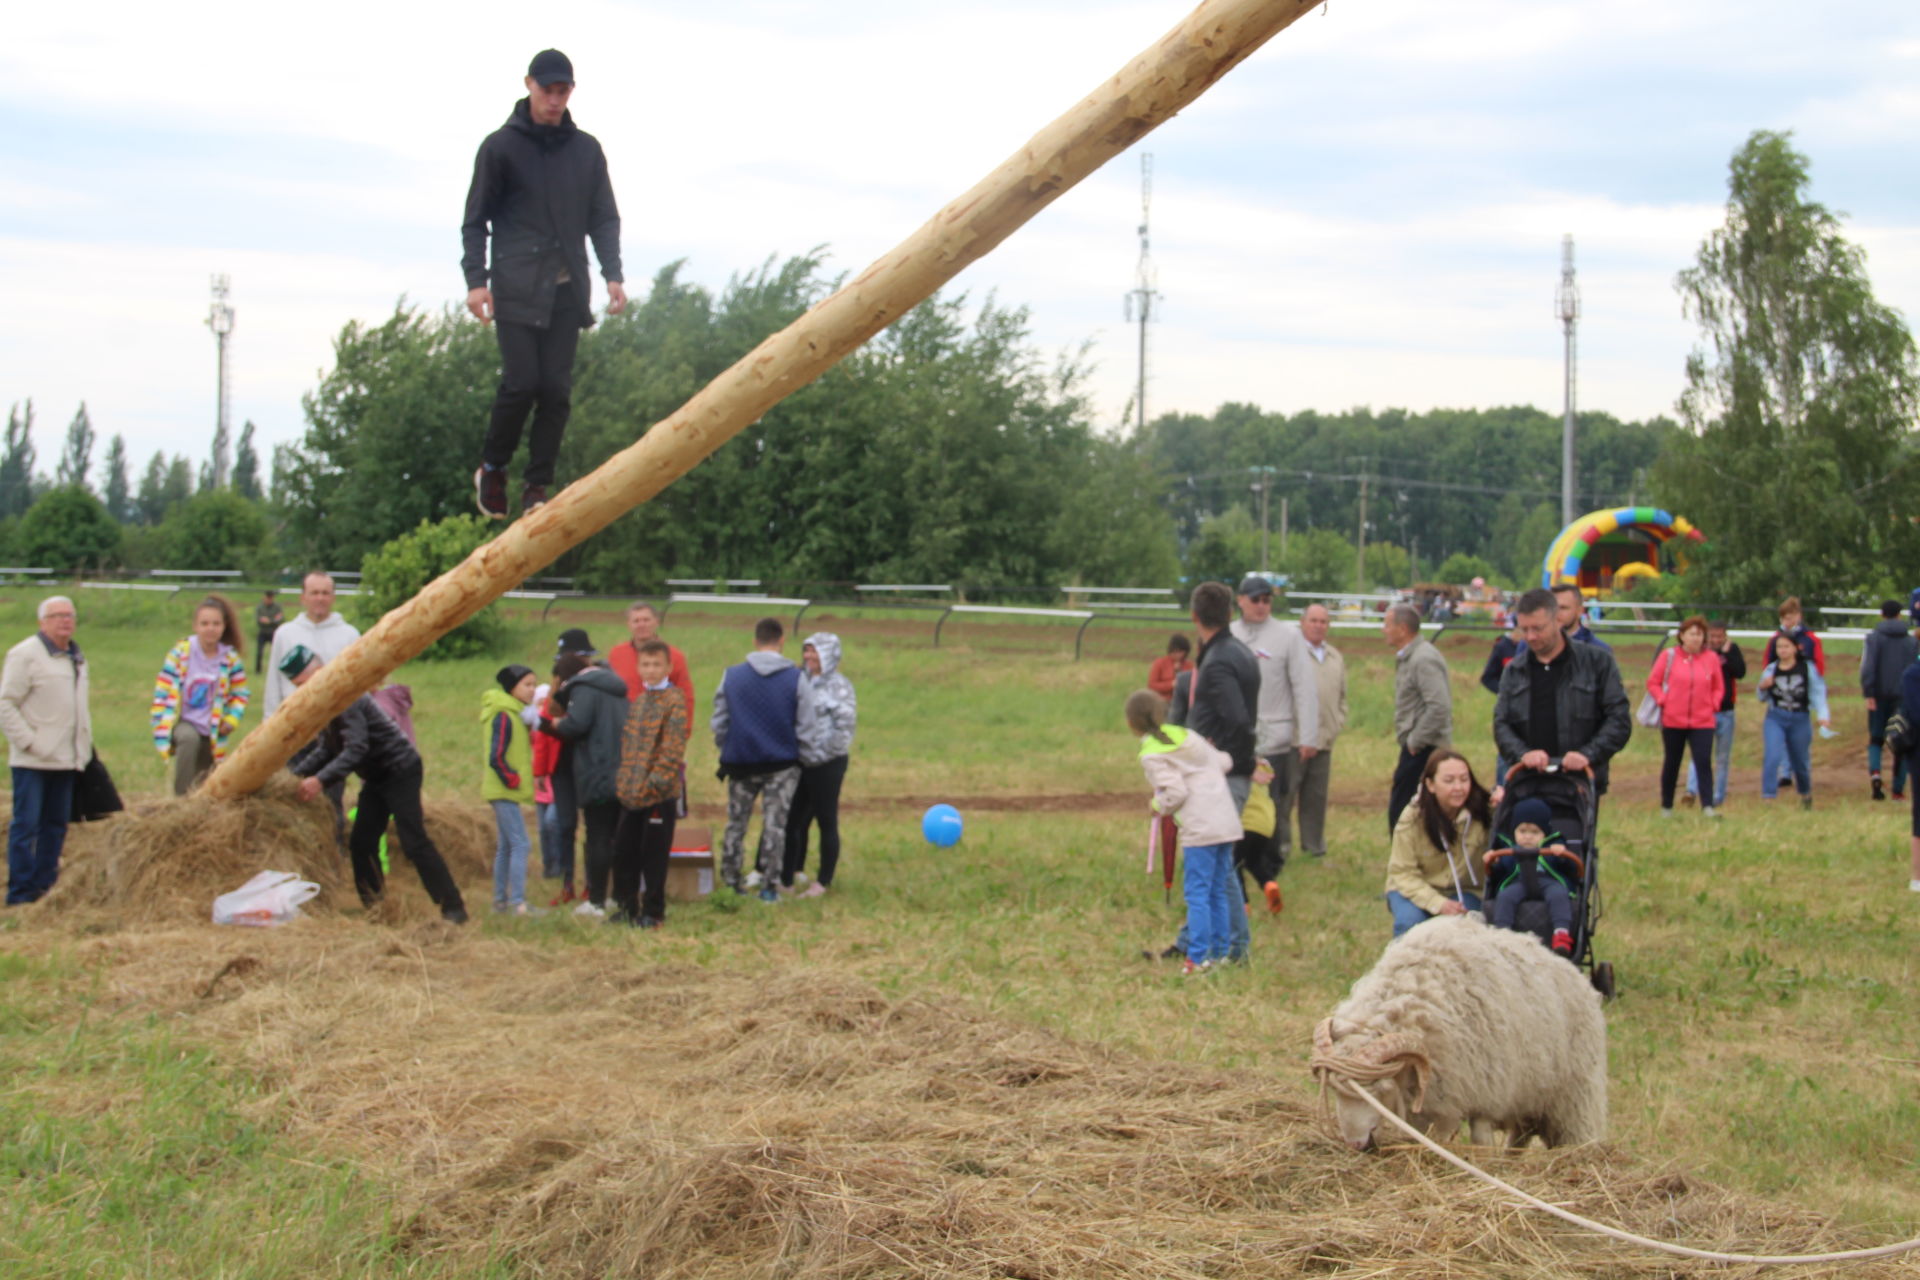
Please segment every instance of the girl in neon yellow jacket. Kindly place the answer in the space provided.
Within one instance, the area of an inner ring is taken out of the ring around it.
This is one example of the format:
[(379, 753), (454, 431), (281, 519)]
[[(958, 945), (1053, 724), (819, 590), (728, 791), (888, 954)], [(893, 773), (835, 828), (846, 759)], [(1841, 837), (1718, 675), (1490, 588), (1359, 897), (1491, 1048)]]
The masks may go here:
[(174, 760), (174, 794), (183, 795), (224, 757), (228, 740), (241, 723), (249, 697), (238, 617), (230, 601), (212, 594), (195, 606), (194, 633), (174, 646), (168, 653), (156, 678), (150, 716), (155, 745), (162, 757)]

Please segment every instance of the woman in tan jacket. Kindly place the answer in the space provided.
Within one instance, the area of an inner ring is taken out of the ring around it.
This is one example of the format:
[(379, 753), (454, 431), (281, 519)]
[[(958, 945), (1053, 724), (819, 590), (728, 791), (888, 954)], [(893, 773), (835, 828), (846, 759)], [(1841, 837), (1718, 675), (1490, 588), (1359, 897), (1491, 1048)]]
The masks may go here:
[(1469, 762), (1455, 750), (1436, 749), (1424, 767), (1414, 802), (1402, 811), (1392, 836), (1385, 895), (1392, 918), (1395, 937), (1436, 915), (1480, 910), (1483, 887), (1482, 856), (1490, 845), (1491, 796), (1475, 779)]

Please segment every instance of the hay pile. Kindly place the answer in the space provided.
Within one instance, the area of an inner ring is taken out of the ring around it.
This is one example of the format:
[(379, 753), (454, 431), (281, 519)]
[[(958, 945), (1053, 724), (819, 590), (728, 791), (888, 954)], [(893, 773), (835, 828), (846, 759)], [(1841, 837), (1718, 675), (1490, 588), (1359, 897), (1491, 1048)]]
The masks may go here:
[[(215, 897), (236, 888), (262, 870), (291, 871), (320, 885), (322, 892), (302, 910), (323, 915), (358, 904), (349, 865), (335, 843), (332, 813), (323, 800), (305, 804), (294, 797), (296, 781), (283, 773), (256, 795), (234, 802), (216, 802), (200, 794), (134, 803), (126, 814), (71, 828), (59, 882), (42, 907), (48, 913), (130, 923), (206, 921)], [(435, 800), (424, 807), (428, 829), (457, 883), (472, 897), (470, 886), (479, 886), (483, 906), (490, 891), (495, 834), (491, 812), (475, 805)], [(393, 924), (437, 916), (391, 830), (388, 839), (392, 871), (378, 917)]]
[[(517, 1273), (546, 1277), (987, 1277), (1211, 1280), (1327, 1272), (1380, 1276), (1623, 1276), (1745, 1273), (1644, 1254), (1504, 1204), (1499, 1195), (1421, 1154), (1352, 1155), (1309, 1105), (1306, 1079), (1286, 1081), (1132, 1057), (918, 998), (892, 998), (836, 972), (728, 973), (674, 962), (687, 940), (622, 934), (608, 946), (539, 949), (430, 922), (398, 931), (316, 920), (265, 934), (120, 934), (83, 944), (124, 1009), (168, 1012), (170, 1024), (245, 1063), (277, 1092), (262, 1107), (290, 1127), (293, 1145), (352, 1155), (403, 1192), (407, 1247), (436, 1261), (476, 1266), (496, 1253)], [(1604, 1150), (1486, 1154), (1488, 1167), (1555, 1201), (1639, 1231), (1714, 1247), (1786, 1254), (1859, 1245), (1812, 1215), (1745, 1198)], [(1913, 1276), (1912, 1266), (1881, 1262), (1848, 1269), (1856, 1277)]]

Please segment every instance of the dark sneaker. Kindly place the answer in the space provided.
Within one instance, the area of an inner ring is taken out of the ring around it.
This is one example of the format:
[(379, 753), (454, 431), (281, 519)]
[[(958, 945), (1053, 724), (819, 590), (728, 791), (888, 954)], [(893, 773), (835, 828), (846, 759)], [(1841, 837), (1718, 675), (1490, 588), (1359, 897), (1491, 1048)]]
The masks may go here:
[(645, 930), (659, 929), (663, 923), (659, 918), (643, 915), (637, 919), (635, 927)]
[(469, 916), (463, 906), (444, 908), (441, 913), (443, 920), (451, 924), (462, 925), (468, 922)]
[(777, 904), (781, 901), (781, 897), (777, 889), (771, 885), (765, 885), (758, 891), (758, 897), (761, 902), (771, 904)]
[(507, 498), (507, 480), (504, 470), (492, 470), (484, 466), (477, 469), (474, 475), (477, 505), (482, 514), (492, 519), (505, 519), (508, 513)]
[(1871, 784), (1872, 799), (1876, 801), (1883, 801), (1887, 798), (1882, 778), (1878, 775), (1873, 775), (1870, 780)]
[(529, 513), (546, 504), (548, 500), (545, 487), (540, 485), (528, 484), (523, 489), (521, 497), (521, 507), (524, 514)]

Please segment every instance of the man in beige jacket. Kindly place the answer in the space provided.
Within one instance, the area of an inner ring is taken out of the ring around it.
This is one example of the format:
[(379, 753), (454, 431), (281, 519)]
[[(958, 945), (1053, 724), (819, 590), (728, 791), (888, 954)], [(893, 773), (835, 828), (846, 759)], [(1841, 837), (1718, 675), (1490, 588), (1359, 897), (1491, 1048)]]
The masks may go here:
[(1310, 857), (1318, 858), (1326, 856), (1325, 819), (1328, 802), (1333, 748), (1347, 718), (1347, 679), (1343, 655), (1328, 642), (1331, 618), (1325, 606), (1314, 602), (1303, 611), (1299, 626), (1310, 659), (1314, 663), (1319, 719), (1318, 752), (1308, 757), (1303, 751), (1294, 793), (1297, 798), (1300, 846)]
[(1402, 809), (1415, 797), (1428, 758), (1435, 749), (1449, 744), (1451, 733), (1451, 696), (1447, 663), (1435, 647), (1420, 637), (1421, 623), (1418, 612), (1404, 603), (1389, 607), (1382, 629), (1383, 637), (1396, 654), (1394, 733), (1401, 749), (1392, 782), (1388, 813), (1390, 833), (1397, 824)]
[(12, 788), (12, 820), (9, 828), (7, 906), (21, 905), (41, 899), (55, 884), (70, 815), (75, 779), (93, 756), (86, 663), (73, 637), (77, 625), (72, 600), (56, 595), (39, 604), (39, 632), (9, 649), (0, 672), (0, 730), (8, 740)]

